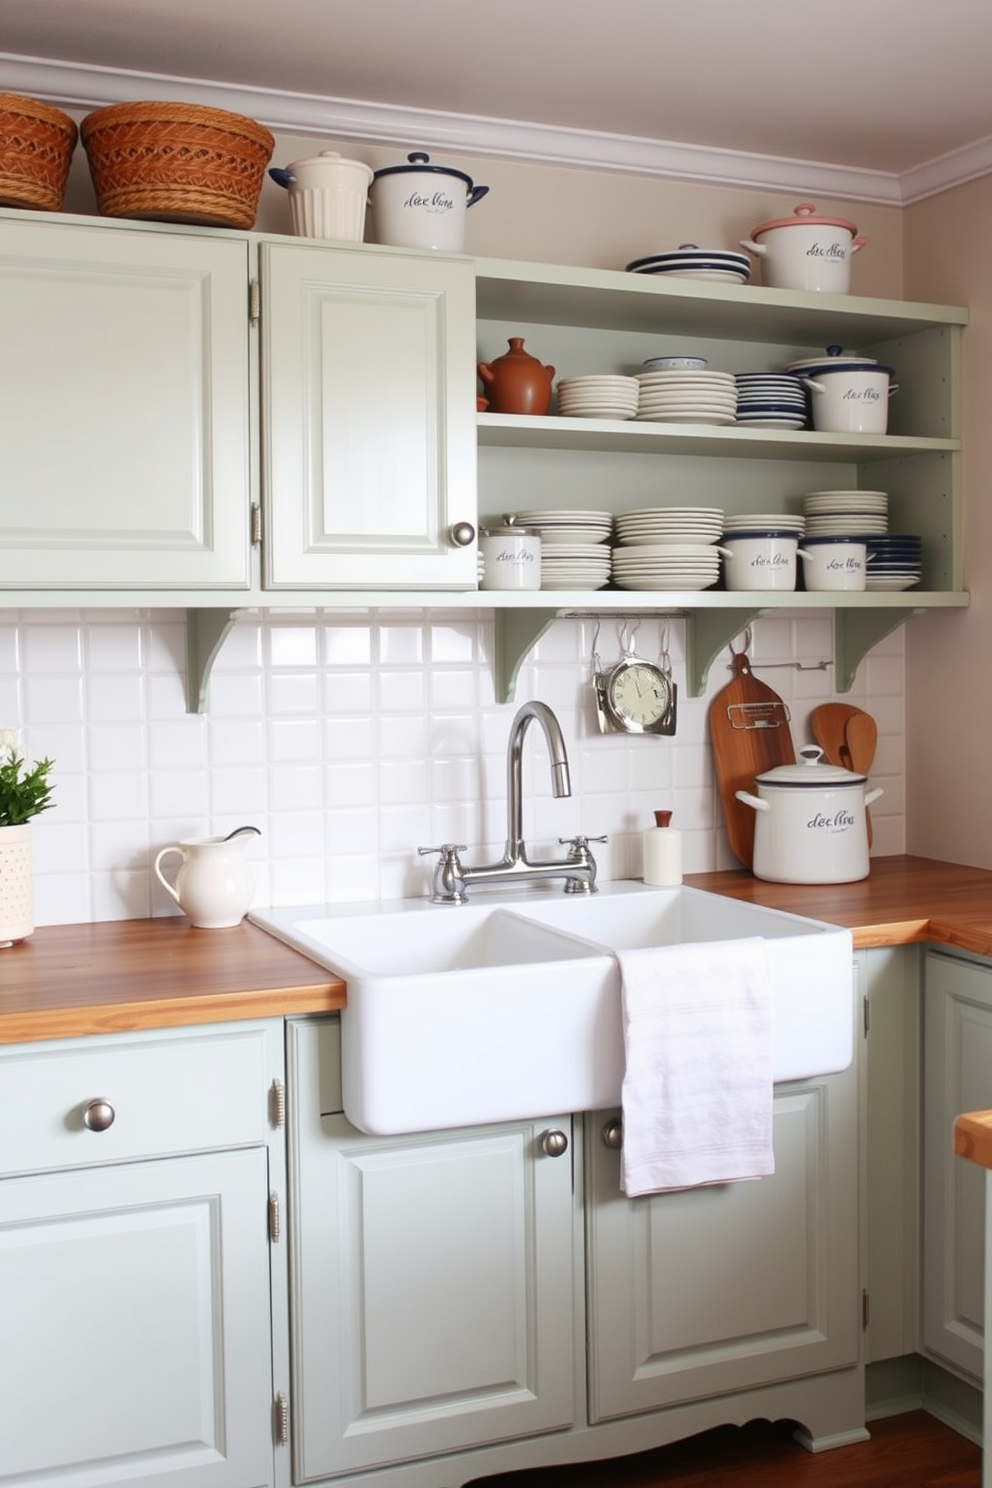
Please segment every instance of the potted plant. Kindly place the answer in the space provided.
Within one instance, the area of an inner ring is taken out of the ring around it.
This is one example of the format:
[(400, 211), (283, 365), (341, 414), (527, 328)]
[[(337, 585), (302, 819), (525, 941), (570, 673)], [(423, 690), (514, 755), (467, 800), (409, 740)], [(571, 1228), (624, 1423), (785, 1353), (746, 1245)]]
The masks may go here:
[(32, 880), (32, 819), (53, 804), (50, 777), (54, 762), (47, 757), (29, 764), (19, 750), (16, 729), (0, 728), (0, 946), (8, 946), (29, 936), (34, 930)]

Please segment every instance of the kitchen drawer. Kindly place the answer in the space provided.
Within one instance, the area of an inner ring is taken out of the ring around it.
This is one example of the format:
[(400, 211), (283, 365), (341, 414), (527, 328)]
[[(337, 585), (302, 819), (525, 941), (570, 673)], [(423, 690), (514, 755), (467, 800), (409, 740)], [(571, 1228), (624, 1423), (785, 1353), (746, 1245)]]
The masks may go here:
[[(282, 1020), (41, 1043), (0, 1048), (0, 1174), (7, 1175), (265, 1143), (273, 1130), (273, 1084), (283, 1079)], [(88, 1106), (102, 1100), (114, 1109), (112, 1123), (103, 1130), (90, 1130), (83, 1120)]]

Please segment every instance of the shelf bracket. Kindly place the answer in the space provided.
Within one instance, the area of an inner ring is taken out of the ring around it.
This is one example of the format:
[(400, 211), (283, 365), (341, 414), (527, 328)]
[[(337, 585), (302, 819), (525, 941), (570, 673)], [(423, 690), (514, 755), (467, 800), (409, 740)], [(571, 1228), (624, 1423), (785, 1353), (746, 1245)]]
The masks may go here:
[(904, 608), (854, 609), (837, 609), (834, 614), (835, 688), (838, 693), (850, 692), (855, 680), (858, 667), (866, 654), (879, 642), (914, 616), (925, 612), (919, 607)]
[(700, 697), (704, 694), (709, 668), (718, 654), (756, 619), (769, 611), (759, 607), (737, 609), (733, 608), (691, 611), (686, 615), (686, 669), (687, 689), (689, 697)]
[(241, 610), (204, 608), (186, 610), (186, 700), (188, 713), (205, 713), (207, 709), (210, 674), (218, 653)]
[(546, 608), (498, 610), (494, 612), (494, 670), (497, 702), (513, 701), (517, 677), (524, 658), (544, 633), (559, 616), (562, 611)]

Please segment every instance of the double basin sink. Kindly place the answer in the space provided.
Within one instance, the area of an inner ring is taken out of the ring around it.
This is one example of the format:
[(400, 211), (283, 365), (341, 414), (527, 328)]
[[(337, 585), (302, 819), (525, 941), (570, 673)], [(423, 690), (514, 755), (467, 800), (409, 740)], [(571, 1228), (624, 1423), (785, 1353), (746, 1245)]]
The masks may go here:
[(347, 1006), (341, 1013), (343, 1105), (349, 1121), (367, 1134), (393, 1134), (617, 1107), (625, 1065), (619, 951), (760, 937), (766, 941), (772, 996), (773, 1079), (781, 1082), (844, 1070), (852, 1059), (852, 942), (850, 931), (686, 887), (653, 889), (636, 882), (604, 883), (594, 896), (564, 895), (556, 889), (489, 893), (466, 906), (434, 905), (424, 899), (252, 911), (251, 920), (340, 976), (347, 984)]

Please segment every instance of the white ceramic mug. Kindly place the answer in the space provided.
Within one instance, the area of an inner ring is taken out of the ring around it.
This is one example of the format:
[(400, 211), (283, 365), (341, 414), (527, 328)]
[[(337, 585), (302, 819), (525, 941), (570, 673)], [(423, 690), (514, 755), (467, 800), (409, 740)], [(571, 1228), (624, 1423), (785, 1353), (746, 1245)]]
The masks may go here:
[[(240, 923), (250, 906), (254, 891), (254, 880), (244, 858), (247, 837), (213, 837), (182, 840), (161, 850), (155, 859), (154, 870), (158, 880), (195, 926), (202, 928), (230, 928)], [(172, 855), (182, 860), (176, 873), (174, 886), (163, 874), (162, 863)]]

